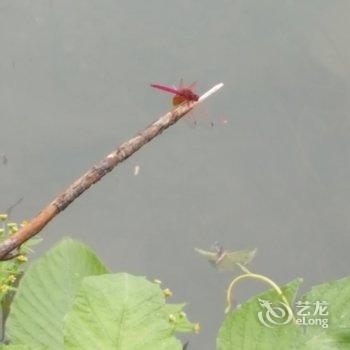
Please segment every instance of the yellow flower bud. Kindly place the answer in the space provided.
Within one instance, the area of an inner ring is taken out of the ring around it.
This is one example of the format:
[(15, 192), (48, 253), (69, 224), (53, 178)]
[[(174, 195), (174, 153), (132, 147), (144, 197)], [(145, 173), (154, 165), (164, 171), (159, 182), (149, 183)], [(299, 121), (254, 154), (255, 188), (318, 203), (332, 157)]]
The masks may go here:
[(28, 220), (24, 220), (21, 222), (21, 226), (23, 227), (28, 225), (29, 223), (29, 221)]
[(29, 259), (24, 255), (19, 255), (17, 258), (18, 261), (21, 262), (25, 262)]
[(9, 229), (11, 234), (16, 233), (18, 230), (18, 225), (16, 223), (10, 222), (12, 223), (8, 223), (7, 225)]
[(1, 285), (0, 286), (0, 292), (2, 293), (4, 293), (9, 292), (7, 291), (11, 288), (8, 286), (3, 284)]
[(173, 294), (173, 293), (169, 288), (165, 288), (167, 289), (163, 290), (164, 296), (167, 298), (171, 297)]
[(8, 215), (6, 214), (0, 214), (0, 221), (6, 221), (8, 217)]
[(201, 327), (199, 323), (196, 323), (194, 326), (194, 331), (197, 335), (201, 330)]
[(16, 280), (16, 276), (12, 275), (9, 275), (7, 279), (9, 282), (9, 283), (13, 284)]
[(171, 314), (169, 316), (169, 322), (173, 323), (177, 320), (176, 319), (175, 315)]
[(10, 228), (10, 233), (13, 234), (17, 232), (18, 232), (18, 227), (13, 226), (11, 227)]
[(29, 224), (29, 221), (27, 220), (23, 220), (21, 224), (22, 228), (23, 227)]

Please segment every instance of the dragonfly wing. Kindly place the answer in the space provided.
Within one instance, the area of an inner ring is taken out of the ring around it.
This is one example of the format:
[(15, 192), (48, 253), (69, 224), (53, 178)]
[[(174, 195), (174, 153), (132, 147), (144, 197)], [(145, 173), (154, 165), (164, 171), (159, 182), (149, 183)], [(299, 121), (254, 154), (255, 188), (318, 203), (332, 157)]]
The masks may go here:
[(196, 89), (197, 81), (193, 82), (190, 86), (189, 84), (188, 89), (192, 90), (193, 91)]
[(217, 259), (217, 253), (209, 251), (207, 251), (197, 248), (195, 248), (195, 251), (205, 259), (209, 261), (210, 262), (215, 264)]
[(253, 249), (255, 250), (243, 250), (239, 251), (227, 252), (223, 259), (216, 264), (217, 268), (221, 271), (230, 271), (234, 270), (237, 266), (237, 264), (246, 265), (250, 262), (252, 261), (256, 254), (257, 250), (258, 249)]
[(181, 96), (181, 95), (178, 90), (171, 87), (166, 86), (157, 84), (151, 84), (151, 87), (158, 89), (162, 91), (166, 92), (180, 96)]

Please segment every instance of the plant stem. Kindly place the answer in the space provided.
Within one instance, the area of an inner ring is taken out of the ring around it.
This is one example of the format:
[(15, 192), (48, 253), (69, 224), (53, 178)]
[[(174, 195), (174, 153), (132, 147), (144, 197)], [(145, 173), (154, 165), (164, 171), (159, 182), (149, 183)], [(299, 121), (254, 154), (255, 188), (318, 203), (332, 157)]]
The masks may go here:
[(227, 306), (225, 310), (226, 315), (230, 310), (232, 306), (231, 299), (232, 301), (232, 291), (234, 286), (241, 280), (245, 279), (250, 278), (262, 281), (270, 285), (277, 293), (288, 307), (289, 309), (289, 313), (290, 311), (293, 316), (293, 312), (288, 301), (280, 287), (273, 281), (267, 277), (262, 275), (249, 272), (246, 272), (248, 273), (239, 276), (233, 279), (230, 284), (228, 288), (226, 298), (227, 296)]
[(122, 144), (100, 162), (91, 168), (84, 174), (70, 185), (63, 193), (58, 196), (50, 203), (36, 216), (26, 225), (10, 237), (0, 243), (0, 260), (6, 259), (10, 252), (41, 231), (51, 220), (68, 206), (77, 198), (94, 184), (101, 180), (105, 175), (113, 170), (117, 165), (125, 160), (154, 138), (179, 120), (197, 105), (221, 88), (223, 83), (216, 85), (211, 89), (200, 97), (200, 99), (196, 102), (191, 101), (185, 102), (172, 110), (132, 138)]

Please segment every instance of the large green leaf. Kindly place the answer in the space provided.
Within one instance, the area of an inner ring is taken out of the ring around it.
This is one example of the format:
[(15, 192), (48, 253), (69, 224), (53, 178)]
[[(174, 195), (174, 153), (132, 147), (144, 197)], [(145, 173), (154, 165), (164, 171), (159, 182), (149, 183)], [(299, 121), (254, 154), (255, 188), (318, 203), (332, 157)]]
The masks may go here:
[[(339, 328), (350, 327), (350, 278), (344, 278), (314, 287), (302, 297), (302, 300), (310, 303), (319, 302), (325, 302), (328, 304), (326, 312), (328, 312), (327, 318), (330, 328)], [(317, 331), (320, 327), (308, 327), (309, 332), (313, 331)]]
[[(267, 350), (276, 349), (283, 350), (288, 350), (295, 349), (295, 341), (301, 334), (301, 327), (295, 325), (293, 321), (283, 324), (289, 318), (273, 319), (276, 324), (266, 322), (267, 325), (262, 324), (258, 317), (259, 313), (263, 318), (267, 316), (266, 311), (261, 305), (262, 301), (270, 302), (286, 311), (288, 316), (288, 310), (283, 306), (281, 298), (274, 290), (270, 290), (251, 299), (229, 314), (221, 327), (217, 341), (217, 350), (254, 350), (252, 349)], [(283, 292), (291, 305), (301, 282), (300, 280), (295, 280), (282, 288)]]
[[(305, 341), (303, 349), (323, 349), (350, 349), (350, 277), (334, 281), (313, 287), (310, 291), (303, 296), (302, 301), (309, 303), (311, 316), (306, 319), (322, 318), (326, 321), (327, 328), (323, 328), (319, 325), (309, 325), (305, 326)], [(320, 303), (326, 303), (326, 309), (322, 311), (328, 315), (322, 315), (315, 310), (315, 304)], [(312, 314), (316, 311), (316, 315)]]
[[(275, 326), (271, 328), (264, 326), (258, 321), (259, 303), (259, 299), (275, 302), (279, 300), (275, 293), (271, 291), (255, 297), (250, 300), (239, 309), (229, 315), (222, 326), (218, 339), (218, 350), (225, 350), (239, 349), (244, 350), (263, 349), (273, 349), (288, 350), (292, 349), (303, 350), (350, 350), (350, 277), (335, 281), (314, 287), (302, 297), (300, 305), (296, 304), (295, 315), (296, 320), (303, 320), (302, 326), (297, 326), (292, 321), (284, 326)], [(288, 300), (292, 300), (298, 288), (298, 282), (294, 281), (284, 288)], [(303, 319), (303, 315), (299, 313), (300, 307), (306, 305), (310, 306), (305, 312), (310, 312), (309, 316)], [(327, 306), (322, 312), (327, 314), (321, 315), (315, 306), (325, 302)], [(308, 320), (315, 322), (316, 318), (320, 322), (313, 325)], [(326, 323), (319, 319), (327, 321)]]
[(23, 344), (37, 349), (44, 346), (54, 350), (63, 349), (63, 318), (71, 308), (74, 298), (83, 278), (87, 276), (103, 274), (108, 270), (88, 247), (70, 239), (64, 239), (63, 241), (40, 258), (28, 269), (24, 276), (11, 306), (11, 310), (6, 325), (6, 335), (12, 344)]
[(174, 325), (175, 319), (170, 320), (167, 312), (179, 312), (181, 308), (177, 305), (173, 307), (166, 307), (164, 293), (156, 283), (152, 283), (143, 278), (123, 273), (89, 277), (85, 278), (75, 300), (73, 308), (68, 314), (65, 321), (65, 344), (67, 349), (104, 350), (182, 350), (182, 344), (173, 334), (176, 329)]
[(300, 345), (296, 348), (299, 350), (346, 350), (350, 349), (349, 334), (349, 330), (346, 330), (346, 334), (342, 331), (329, 331), (319, 330), (318, 334), (314, 333), (312, 337), (310, 337), (306, 334), (296, 342)]
[(49, 348), (47, 347), (42, 347), (34, 346), (36, 347), (24, 345), (1, 345), (0, 348), (0, 350), (49, 350)]

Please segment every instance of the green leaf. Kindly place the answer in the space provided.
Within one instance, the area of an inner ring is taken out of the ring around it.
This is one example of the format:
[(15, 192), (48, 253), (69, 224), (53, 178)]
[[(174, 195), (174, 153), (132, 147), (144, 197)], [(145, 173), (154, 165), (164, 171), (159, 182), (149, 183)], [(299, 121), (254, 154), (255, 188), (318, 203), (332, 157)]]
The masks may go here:
[(39, 236), (36, 236), (27, 241), (23, 244), (22, 245), (20, 249), (21, 253), (29, 253), (34, 251), (31, 248), (39, 244), (43, 241), (43, 238)]
[(24, 344), (38, 349), (45, 346), (51, 349), (64, 349), (63, 342), (63, 318), (71, 308), (74, 298), (83, 278), (87, 276), (96, 275), (107, 273), (107, 269), (88, 247), (70, 239), (64, 239), (63, 241), (40, 258), (28, 269), (20, 283), (19, 289), (14, 298), (6, 325), (6, 335), (12, 344)]
[(301, 350), (343, 350), (350, 349), (349, 344), (349, 330), (346, 330), (346, 334), (342, 331), (327, 331), (321, 330), (317, 335), (315, 334), (310, 338), (306, 335), (299, 340), (300, 346), (296, 349)]
[(185, 333), (192, 332), (196, 332), (196, 328), (195, 330), (196, 325), (189, 321), (186, 314), (183, 311), (184, 308), (186, 304), (182, 303), (183, 304), (165, 304), (164, 308), (163, 309), (163, 313), (166, 320), (168, 320), (172, 317), (174, 317), (173, 326), (174, 333), (175, 332), (180, 332)]
[(350, 292), (350, 278), (344, 278), (314, 287), (302, 297), (303, 302), (308, 302), (315, 308), (314, 303), (325, 302), (327, 303), (327, 308), (323, 311), (329, 314), (323, 316), (319, 314), (313, 315), (311, 309), (311, 315), (307, 318), (323, 318), (328, 326), (327, 328), (323, 328), (319, 325), (309, 325), (305, 326), (305, 349), (350, 349), (350, 304), (349, 300)]
[(1, 347), (0, 345), (0, 350), (49, 350), (49, 348), (47, 347), (35, 347), (24, 345), (2, 345)]
[[(302, 300), (310, 302), (310, 303), (323, 301), (327, 302), (328, 306), (327, 308), (328, 314), (327, 318), (329, 323), (329, 327), (331, 328), (350, 327), (350, 305), (349, 301), (350, 295), (350, 278), (344, 278), (324, 284), (315, 286), (307, 293), (302, 297)], [(308, 327), (309, 331), (319, 329), (319, 327)]]
[[(278, 318), (283, 314), (278, 311), (283, 310), (288, 317), (287, 308), (282, 304), (283, 302), (274, 290), (270, 290), (266, 292), (258, 295), (249, 300), (240, 307), (229, 314), (221, 327), (217, 341), (217, 350), (231, 350), (235, 349), (246, 350), (256, 349), (263, 350), (280, 349), (287, 350), (295, 349), (295, 340), (301, 335), (302, 328), (294, 324), (292, 320), (285, 324), (282, 324), (290, 319)], [(291, 282), (281, 289), (291, 305), (302, 281), (298, 279)], [(278, 317), (273, 318), (273, 315), (270, 315), (275, 324), (268, 322), (266, 311), (260, 304), (263, 302), (271, 302), (274, 307), (282, 309), (273, 309), (278, 312)], [(259, 319), (259, 314), (268, 326), (264, 325)]]
[[(306, 301), (310, 307), (305, 311), (311, 313), (303, 322), (313, 321), (320, 318), (326, 321), (315, 325), (305, 324), (302, 326), (297, 326), (292, 322), (285, 326), (280, 326), (271, 328), (262, 326), (258, 321), (256, 316), (259, 312), (256, 301), (262, 299), (276, 302), (277, 300), (267, 293), (256, 297), (247, 302), (239, 309), (228, 316), (221, 329), (218, 340), (218, 350), (240, 349), (244, 350), (257, 349), (270, 349), (275, 348), (282, 349), (313, 350), (350, 350), (350, 305), (349, 301), (350, 289), (350, 278), (345, 278), (339, 280), (313, 287), (310, 291), (303, 296), (301, 300), (304, 306)], [(327, 302), (327, 309), (322, 311), (329, 315), (322, 315), (316, 312), (315, 306), (321, 302)], [(293, 296), (293, 290), (292, 285), (294, 282), (294, 290), (297, 290), (296, 280), (286, 286), (285, 293), (289, 295), (288, 300)], [(296, 303), (295, 317), (297, 321), (302, 319), (303, 315), (297, 313), (300, 311)]]
[(71, 311), (66, 318), (64, 337), (66, 348), (70, 350), (74, 349), (95, 350), (99, 349), (108, 350), (181, 350), (182, 346), (180, 341), (173, 336), (174, 330), (172, 322), (168, 320), (166, 315), (168, 311), (178, 311), (182, 309), (178, 305), (173, 308), (166, 306), (163, 292), (157, 284), (148, 281), (142, 277), (137, 277), (124, 273), (122, 274), (112, 274), (100, 276), (88, 277), (84, 279)]

